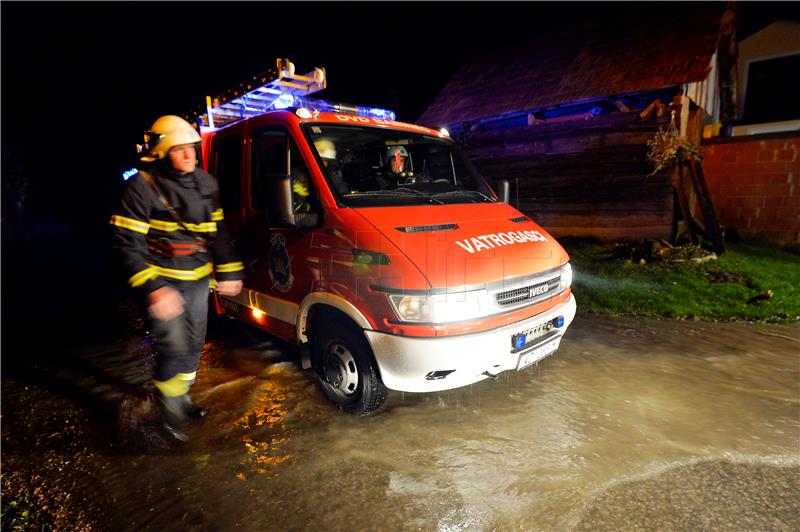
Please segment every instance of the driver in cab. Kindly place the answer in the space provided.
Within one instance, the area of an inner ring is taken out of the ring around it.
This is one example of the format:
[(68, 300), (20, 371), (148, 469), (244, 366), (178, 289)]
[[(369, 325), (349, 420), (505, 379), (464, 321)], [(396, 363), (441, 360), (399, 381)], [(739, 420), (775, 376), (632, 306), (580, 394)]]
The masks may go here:
[(411, 184), (415, 182), (414, 173), (410, 166), (409, 154), (405, 147), (397, 145), (398, 146), (389, 146), (385, 155), (384, 166), (390, 178), (396, 180), (398, 186), (405, 184)]

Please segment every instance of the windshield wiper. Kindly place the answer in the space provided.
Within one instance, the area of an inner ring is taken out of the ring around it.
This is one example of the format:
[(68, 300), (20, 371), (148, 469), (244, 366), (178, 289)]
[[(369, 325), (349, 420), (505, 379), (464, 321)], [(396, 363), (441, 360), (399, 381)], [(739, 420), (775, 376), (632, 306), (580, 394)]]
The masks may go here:
[(410, 192), (423, 197), (430, 200), (434, 201), (439, 204), (444, 204), (439, 200), (435, 199), (432, 195), (430, 195), (418, 190), (405, 187), (399, 187), (393, 190), (393, 192), (396, 191)]
[(405, 187), (400, 187), (390, 190), (373, 190), (347, 194), (346, 197), (353, 197), (361, 195), (397, 195), (397, 193), (405, 194), (412, 193), (431, 201), (439, 204), (443, 204), (443, 202), (421, 191)]
[(477, 190), (463, 190), (456, 190), (438, 193), (432, 195), (437, 197), (442, 196), (450, 196), (462, 194), (477, 194), (488, 202), (494, 202), (496, 201), (492, 198)]

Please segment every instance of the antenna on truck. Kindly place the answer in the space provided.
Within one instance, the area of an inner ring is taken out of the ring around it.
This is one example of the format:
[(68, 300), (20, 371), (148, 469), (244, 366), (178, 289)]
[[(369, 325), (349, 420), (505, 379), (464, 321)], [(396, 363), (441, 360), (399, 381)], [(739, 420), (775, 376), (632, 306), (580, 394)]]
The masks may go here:
[(287, 58), (277, 58), (275, 69), (269, 69), (224, 92), (213, 98), (207, 95), (205, 108), (185, 114), (184, 118), (206, 128), (217, 128), (240, 119), (258, 115), (270, 110), (287, 108), (294, 105), (295, 97), (306, 96), (326, 88), (327, 80), (325, 69), (318, 67), (305, 74), (296, 74), (295, 65)]

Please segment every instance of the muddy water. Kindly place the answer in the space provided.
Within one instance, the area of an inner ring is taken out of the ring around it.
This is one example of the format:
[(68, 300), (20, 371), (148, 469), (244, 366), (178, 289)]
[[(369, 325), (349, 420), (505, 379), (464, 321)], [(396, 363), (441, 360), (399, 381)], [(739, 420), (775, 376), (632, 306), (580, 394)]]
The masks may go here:
[(14, 498), (25, 492), (51, 495), (48, 506), (65, 508), (67, 523), (91, 523), (104, 530), (483, 530), (797, 530), (800, 519), (800, 327), (618, 319), (578, 315), (557, 353), (537, 366), (459, 390), (432, 394), (392, 394), (384, 407), (369, 418), (356, 418), (337, 411), (326, 401), (312, 374), (298, 370), (294, 350), (234, 321), (217, 322), (211, 330), (193, 393), (212, 413), (188, 429), (193, 441), (160, 450), (146, 424), (129, 427), (128, 441), (141, 432), (152, 451), (120, 444), (114, 425), (120, 404), (137, 405), (146, 420), (148, 403), (131, 399), (131, 386), (148, 380), (148, 347), (133, 308), (125, 310), (93, 339), (97, 345), (60, 349), (57, 344), (37, 351), (29, 335), (16, 342), (4, 338), (3, 377), (3, 494)]
[(579, 316), (556, 355), (534, 368), (455, 391), (432, 394), (393, 394), (385, 406), (372, 417), (358, 418), (333, 410), (310, 375), (297, 369), (290, 351), (234, 324), (209, 343), (194, 391), (197, 399), (213, 408), (209, 416), (191, 428), (192, 443), (162, 453), (116, 457), (109, 468), (97, 474), (112, 505), (104, 519), (118, 528), (284, 530), (302, 529), (353, 530), (520, 530), (666, 528), (794, 529), (800, 518), (800, 338), (798, 327), (611, 319)]

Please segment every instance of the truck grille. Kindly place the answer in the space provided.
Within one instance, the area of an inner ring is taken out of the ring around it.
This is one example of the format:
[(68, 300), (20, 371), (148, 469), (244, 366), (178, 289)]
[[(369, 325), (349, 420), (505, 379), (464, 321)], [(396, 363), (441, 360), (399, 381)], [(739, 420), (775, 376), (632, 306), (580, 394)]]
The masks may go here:
[(516, 289), (495, 293), (495, 299), (498, 305), (505, 307), (512, 305), (517, 305), (523, 303), (532, 303), (537, 301), (546, 299), (555, 295), (560, 283), (560, 275), (545, 281), (540, 282)]
[(405, 226), (395, 227), (399, 231), (408, 233), (425, 232), (433, 232), (438, 231), (453, 230), (458, 228), (458, 225), (454, 223), (447, 224), (428, 225), (414, 226)]

